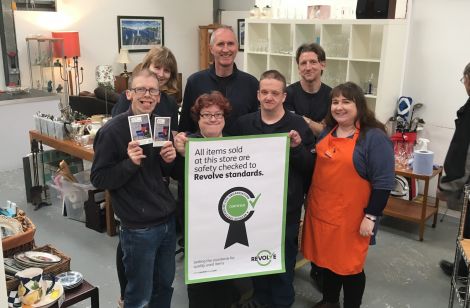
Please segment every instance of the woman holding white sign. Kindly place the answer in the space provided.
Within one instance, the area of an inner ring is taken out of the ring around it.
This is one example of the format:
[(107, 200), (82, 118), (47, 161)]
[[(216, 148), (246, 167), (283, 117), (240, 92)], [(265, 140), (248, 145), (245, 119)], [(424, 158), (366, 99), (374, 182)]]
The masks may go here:
[(394, 157), (392, 144), (385, 132), (384, 125), (375, 119), (374, 113), (368, 109), (365, 96), (361, 88), (352, 82), (347, 82), (334, 88), (331, 93), (332, 100), (330, 109), (325, 119), (327, 126), (320, 136), (316, 148), (317, 158), (312, 180), (307, 199), (308, 208), (305, 217), (302, 248), (304, 256), (319, 266), (325, 268), (322, 301), (316, 304), (314, 308), (340, 308), (339, 297), (342, 287), (344, 292), (344, 308), (360, 308), (365, 286), (365, 274), (363, 269), (371, 236), (373, 236), (376, 219), (381, 216), (387, 202), (390, 191), (394, 188)]
[[(185, 146), (189, 137), (194, 138), (214, 138), (223, 136), (222, 131), (225, 125), (225, 121), (231, 110), (231, 106), (228, 100), (218, 91), (213, 91), (209, 94), (204, 94), (198, 97), (195, 103), (191, 109), (191, 116), (198, 125), (199, 129), (195, 134), (187, 135), (183, 131), (175, 136), (174, 144), (177, 151), (180, 156), (176, 161), (183, 174), (184, 166)], [(238, 300), (238, 295), (232, 280), (218, 281), (190, 284), (187, 287), (189, 303), (189, 308), (222, 308), (229, 307)]]

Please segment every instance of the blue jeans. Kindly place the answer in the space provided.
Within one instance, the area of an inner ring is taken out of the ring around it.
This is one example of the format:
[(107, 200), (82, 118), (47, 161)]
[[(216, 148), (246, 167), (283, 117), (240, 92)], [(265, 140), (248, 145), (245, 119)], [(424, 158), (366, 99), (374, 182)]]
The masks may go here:
[(286, 272), (284, 273), (253, 277), (254, 293), (254, 298), (260, 302), (266, 304), (270, 307), (280, 308), (281, 307), (291, 307), (295, 299), (295, 293), (293, 285), (295, 264), (298, 250), (298, 243), (299, 223), (292, 224), (287, 224), (285, 228), (285, 264)]
[(133, 229), (122, 227), (120, 233), (120, 238), (123, 254), (123, 261), (126, 275), (128, 282), (125, 290), (124, 303), (126, 308), (139, 308), (148, 307), (169, 308), (173, 291), (172, 285), (175, 274), (175, 255), (174, 257), (176, 243), (175, 224), (174, 216), (172, 216), (166, 223), (142, 229)]

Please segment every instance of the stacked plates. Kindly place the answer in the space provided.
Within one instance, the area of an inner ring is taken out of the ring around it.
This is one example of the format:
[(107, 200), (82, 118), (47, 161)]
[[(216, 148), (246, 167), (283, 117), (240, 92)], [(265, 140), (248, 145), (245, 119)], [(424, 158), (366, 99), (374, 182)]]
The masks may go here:
[(60, 257), (49, 253), (34, 251), (28, 251), (26, 252), (19, 252), (14, 255), (14, 259), (17, 266), (21, 268), (37, 267), (44, 268), (59, 262), (62, 261)]
[(4, 263), (5, 273), (10, 276), (13, 276), (18, 272), (24, 269), (24, 268), (17, 265), (14, 259), (10, 258), (4, 258)]
[(69, 271), (60, 274), (56, 276), (56, 281), (60, 282), (64, 288), (64, 289), (68, 290), (77, 287), (82, 284), (83, 280), (83, 276), (81, 273), (74, 271)]

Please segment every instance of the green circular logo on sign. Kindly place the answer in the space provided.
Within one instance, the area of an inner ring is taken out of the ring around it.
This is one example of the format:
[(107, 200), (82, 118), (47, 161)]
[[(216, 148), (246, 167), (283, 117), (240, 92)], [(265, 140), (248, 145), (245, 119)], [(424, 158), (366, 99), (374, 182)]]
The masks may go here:
[(219, 212), (222, 218), (228, 222), (240, 221), (248, 219), (253, 213), (254, 211), (250, 204), (250, 200), (254, 197), (252, 193), (248, 190), (244, 188), (233, 188), (224, 194), (219, 202)]
[(241, 195), (235, 195), (231, 197), (230, 197), (228, 201), (227, 200), (226, 208), (227, 212), (233, 217), (239, 217), (243, 215), (247, 210), (248, 206), (248, 201), (245, 196)]
[(267, 250), (263, 250), (257, 253), (256, 259), (257, 263), (261, 266), (265, 266), (269, 265), (274, 257), (274, 254)]

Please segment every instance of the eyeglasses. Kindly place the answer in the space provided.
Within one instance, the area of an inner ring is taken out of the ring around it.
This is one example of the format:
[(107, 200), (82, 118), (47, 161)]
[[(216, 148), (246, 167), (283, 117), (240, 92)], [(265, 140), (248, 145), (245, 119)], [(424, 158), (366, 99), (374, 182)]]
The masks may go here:
[(264, 90), (259, 90), (259, 92), (262, 96), (266, 96), (270, 94), (274, 97), (278, 97), (282, 95), (283, 93), (284, 92), (276, 91), (270, 91), (266, 90), (262, 89)]
[(137, 87), (135, 88), (130, 89), (136, 93), (136, 94), (145, 95), (147, 92), (148, 91), (150, 95), (154, 95), (155, 96), (159, 94), (161, 90), (153, 88), (148, 88), (150, 89), (143, 87)]
[(207, 113), (202, 113), (201, 112), (200, 117), (206, 119), (211, 119), (213, 117), (216, 119), (222, 119), (224, 117), (224, 113), (213, 113), (215, 114)]

